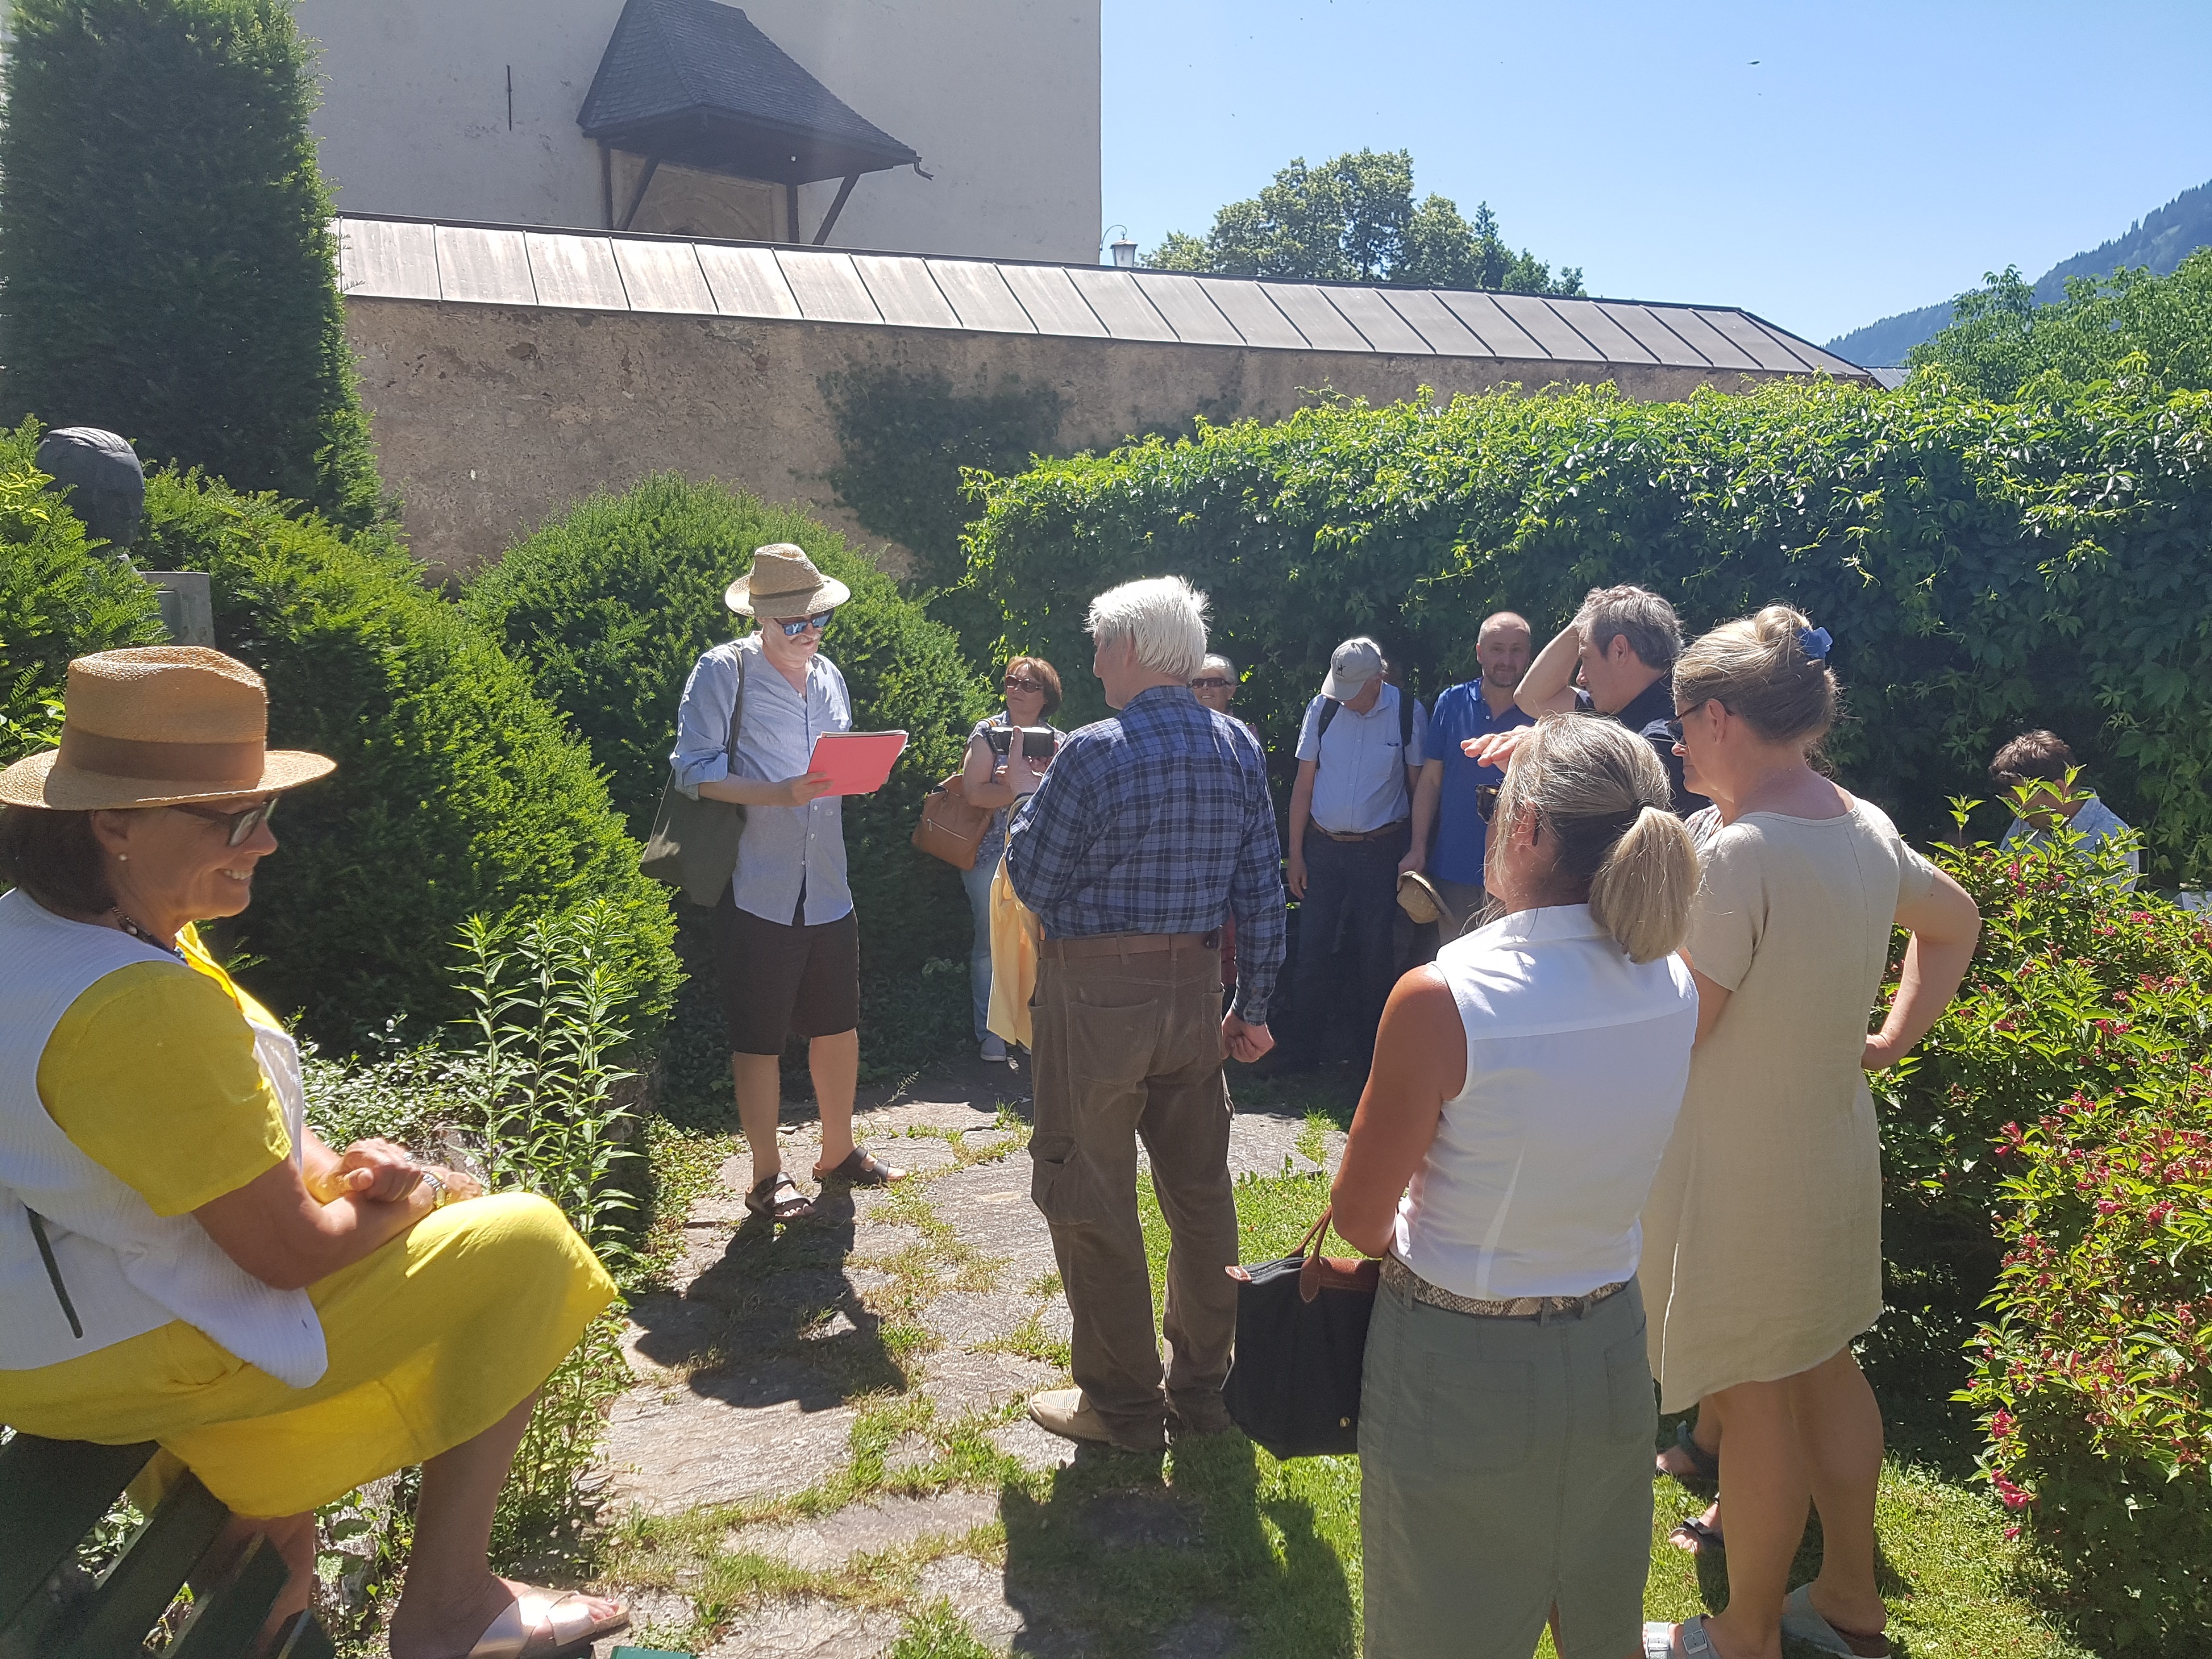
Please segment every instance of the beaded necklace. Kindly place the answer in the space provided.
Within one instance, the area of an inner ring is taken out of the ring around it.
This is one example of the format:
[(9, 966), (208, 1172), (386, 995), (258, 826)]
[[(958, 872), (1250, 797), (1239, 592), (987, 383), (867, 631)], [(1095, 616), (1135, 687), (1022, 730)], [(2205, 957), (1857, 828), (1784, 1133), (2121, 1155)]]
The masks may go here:
[(122, 931), (140, 941), (166, 952), (181, 963), (186, 960), (183, 952), (172, 943), (165, 943), (138, 924), (117, 906), (110, 913)]

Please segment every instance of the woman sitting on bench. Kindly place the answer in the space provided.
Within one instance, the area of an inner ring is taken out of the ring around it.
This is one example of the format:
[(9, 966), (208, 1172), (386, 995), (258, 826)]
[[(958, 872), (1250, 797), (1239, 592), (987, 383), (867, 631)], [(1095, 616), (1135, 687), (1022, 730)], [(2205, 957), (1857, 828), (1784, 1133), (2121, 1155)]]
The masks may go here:
[(117, 1444), (157, 1440), (155, 1487), (188, 1468), (237, 1514), (232, 1546), (266, 1533), (293, 1571), (269, 1629), (306, 1606), (315, 1573), (314, 1509), (399, 1468), (423, 1465), (412, 1560), (388, 1633), (393, 1659), (552, 1659), (627, 1623), (616, 1602), (535, 1589), (494, 1577), (485, 1559), (493, 1515), (538, 1389), (615, 1293), (605, 1271), (553, 1206), (532, 1195), (483, 1196), (476, 1182), (376, 1139), (333, 1152), (305, 1127), (298, 1051), (274, 1019), (205, 953), (191, 923), (245, 910), (257, 864), (277, 848), (268, 821), (283, 791), (326, 775), (333, 763), (312, 754), (265, 750), (266, 690), (250, 668), (204, 647), (159, 647), (98, 653), (70, 664), (62, 744), (0, 775), (0, 1421), (38, 1436)]

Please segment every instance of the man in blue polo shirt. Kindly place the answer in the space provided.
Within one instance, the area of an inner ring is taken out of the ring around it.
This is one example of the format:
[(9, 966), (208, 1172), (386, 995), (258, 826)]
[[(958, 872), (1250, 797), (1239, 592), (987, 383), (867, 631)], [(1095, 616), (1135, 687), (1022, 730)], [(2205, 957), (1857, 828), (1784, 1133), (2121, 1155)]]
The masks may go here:
[(1524, 617), (1502, 611), (1485, 619), (1479, 631), (1476, 654), (1479, 678), (1450, 686), (1439, 696), (1428, 723), (1412, 811), (1412, 843), (1400, 870), (1425, 874), (1446, 907), (1443, 936), (1448, 942), (1482, 908), (1486, 827), (1476, 804), (1478, 789), (1503, 784), (1503, 769), (1481, 764), (1462, 751), (1467, 740), (1534, 722), (1516, 703), (1516, 690), (1532, 660), (1533, 633)]
[[(1287, 877), (1290, 893), (1301, 901), (1294, 996), (1295, 1017), (1278, 1070), (1299, 1070), (1318, 1064), (1330, 1010), (1344, 1006), (1352, 1012), (1364, 1066), (1393, 980), (1396, 872), (1411, 842), (1411, 787), (1423, 760), (1426, 711), (1385, 679), (1382, 648), (1371, 639), (1355, 636), (1337, 647), (1321, 693), (1308, 705), (1297, 748), (1298, 768), (1291, 798)], [(1351, 957), (1350, 973), (1339, 978), (1334, 947), (1341, 935)]]

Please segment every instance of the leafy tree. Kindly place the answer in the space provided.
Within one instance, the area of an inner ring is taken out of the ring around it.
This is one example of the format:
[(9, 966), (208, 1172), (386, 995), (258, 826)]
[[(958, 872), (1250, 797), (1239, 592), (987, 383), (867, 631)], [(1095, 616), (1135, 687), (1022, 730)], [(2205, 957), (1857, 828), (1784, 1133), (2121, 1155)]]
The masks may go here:
[(1908, 361), (1916, 371), (1942, 373), (1960, 385), (1993, 400), (2012, 401), (2043, 376), (2075, 384), (2112, 378), (2139, 354), (2135, 369), (2169, 390), (2212, 390), (2212, 249), (2202, 249), (2163, 276), (2142, 268), (2119, 270), (2106, 277), (2069, 277), (2063, 300), (2041, 306), (2015, 266), (1985, 276), (1984, 287), (1957, 296), (1952, 325), (1911, 351)]
[(306, 501), (349, 528), (373, 522), (384, 507), (336, 289), (331, 199), (318, 173), (308, 120), (313, 100), (311, 64), (287, 0), (15, 0), (0, 133), (0, 274), (10, 322), (9, 401), (51, 425), (96, 424), (123, 432), (150, 459), (198, 466), (240, 488)]
[(1218, 212), (1212, 230), (1204, 238), (1174, 231), (1146, 259), (1153, 268), (1212, 274), (1378, 283), (1566, 295), (1583, 293), (1580, 268), (1563, 268), (1555, 280), (1549, 266), (1525, 250), (1516, 253), (1504, 242), (1488, 204), (1480, 204), (1471, 223), (1449, 199), (1433, 194), (1415, 202), (1411, 153), (1362, 150), (1310, 167), (1302, 158), (1294, 161), (1254, 198), (1230, 204)]

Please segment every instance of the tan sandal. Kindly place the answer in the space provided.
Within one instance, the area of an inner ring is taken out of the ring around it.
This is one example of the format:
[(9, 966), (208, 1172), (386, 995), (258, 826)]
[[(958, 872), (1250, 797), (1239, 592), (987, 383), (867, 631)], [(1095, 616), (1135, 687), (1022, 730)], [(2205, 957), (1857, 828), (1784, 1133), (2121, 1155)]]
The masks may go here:
[(617, 1602), (617, 1613), (601, 1620), (592, 1612), (590, 1599), (578, 1592), (527, 1589), (499, 1613), (464, 1659), (585, 1659), (595, 1642), (627, 1628), (631, 1621), (628, 1609)]

